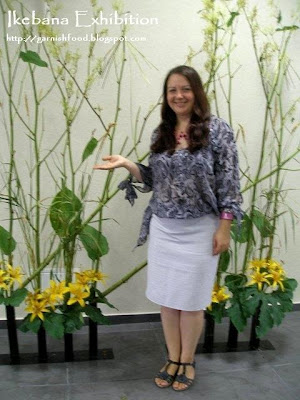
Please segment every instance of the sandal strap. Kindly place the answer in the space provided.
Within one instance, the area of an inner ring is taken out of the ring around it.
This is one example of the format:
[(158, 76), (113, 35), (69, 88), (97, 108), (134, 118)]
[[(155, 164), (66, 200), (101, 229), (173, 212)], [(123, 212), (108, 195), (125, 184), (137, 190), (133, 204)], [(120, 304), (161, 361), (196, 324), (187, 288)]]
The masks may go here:
[(192, 366), (194, 369), (196, 365), (196, 362), (194, 361), (191, 363), (183, 362), (179, 364), (183, 366), (183, 375), (185, 375), (186, 371), (186, 366)]
[(196, 361), (191, 362), (193, 363), (182, 362), (179, 364), (184, 366), (189, 365), (195, 368), (196, 362)]
[(169, 374), (165, 369), (164, 371), (158, 372), (155, 377), (166, 381), (171, 384), (174, 380), (174, 376)]
[(176, 382), (186, 384), (184, 385), (190, 386), (194, 383), (194, 379), (189, 378), (184, 374), (179, 374), (181, 375), (177, 375), (175, 379)]
[(156, 375), (156, 378), (159, 378), (166, 381), (170, 384), (172, 384), (175, 378), (176, 374), (176, 373), (173, 375), (169, 374), (167, 371), (170, 364), (174, 364), (180, 366), (180, 362), (176, 362), (172, 360), (168, 359), (167, 362), (167, 363), (163, 371), (159, 371)]
[(167, 366), (171, 364), (175, 364), (175, 365), (179, 366), (182, 364), (179, 362), (177, 362), (170, 359), (168, 359), (167, 361), (168, 365), (166, 366), (169, 367)]

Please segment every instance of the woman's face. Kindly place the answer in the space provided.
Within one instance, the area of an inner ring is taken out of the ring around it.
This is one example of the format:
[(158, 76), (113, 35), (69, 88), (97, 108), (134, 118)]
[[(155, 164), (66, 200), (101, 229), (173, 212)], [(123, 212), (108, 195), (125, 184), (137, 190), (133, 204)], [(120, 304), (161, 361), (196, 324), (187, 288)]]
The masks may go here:
[(169, 106), (175, 113), (177, 117), (187, 116), (190, 117), (192, 113), (194, 106), (194, 95), (191, 86), (189, 82), (183, 75), (177, 74), (172, 74), (169, 78), (167, 82), (167, 102)]

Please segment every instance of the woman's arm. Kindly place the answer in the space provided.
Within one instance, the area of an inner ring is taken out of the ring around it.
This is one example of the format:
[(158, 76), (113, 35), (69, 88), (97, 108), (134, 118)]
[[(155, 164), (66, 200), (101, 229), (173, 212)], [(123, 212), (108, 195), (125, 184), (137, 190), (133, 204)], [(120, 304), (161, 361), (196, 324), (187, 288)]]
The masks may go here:
[(215, 233), (214, 232), (213, 241), (213, 255), (216, 255), (221, 253), (225, 251), (229, 248), (230, 242), (230, 238), (231, 220), (220, 219), (219, 226)]
[(102, 157), (103, 161), (107, 161), (107, 162), (103, 164), (99, 164), (94, 166), (93, 169), (107, 170), (124, 167), (128, 170), (130, 174), (134, 176), (139, 182), (143, 182), (140, 171), (139, 167), (133, 162), (120, 155), (109, 155)]

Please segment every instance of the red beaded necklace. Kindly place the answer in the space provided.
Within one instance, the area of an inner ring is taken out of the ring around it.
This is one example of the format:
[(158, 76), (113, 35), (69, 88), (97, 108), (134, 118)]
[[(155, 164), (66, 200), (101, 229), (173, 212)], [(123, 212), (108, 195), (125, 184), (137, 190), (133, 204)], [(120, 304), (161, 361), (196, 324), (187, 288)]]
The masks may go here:
[(183, 140), (187, 141), (189, 138), (189, 136), (187, 132), (179, 131), (175, 131), (176, 144), (181, 144)]

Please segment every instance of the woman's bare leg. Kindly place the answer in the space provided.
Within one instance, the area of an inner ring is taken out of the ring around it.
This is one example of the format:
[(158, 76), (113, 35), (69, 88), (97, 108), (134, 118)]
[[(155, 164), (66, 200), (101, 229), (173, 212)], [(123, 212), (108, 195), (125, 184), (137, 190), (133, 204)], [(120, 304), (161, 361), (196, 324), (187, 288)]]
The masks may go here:
[[(165, 339), (168, 351), (168, 358), (172, 360), (177, 362), (180, 358), (181, 348), (181, 343), (180, 320), (180, 315), (181, 311), (166, 307), (161, 306), (161, 317), (164, 334)], [(178, 369), (178, 365), (170, 364), (167, 370), (168, 374), (174, 375)], [(169, 386), (168, 382), (159, 378), (155, 378), (156, 383), (160, 386)], [(161, 371), (162, 371), (166, 368), (164, 366)]]
[[(193, 362), (197, 345), (202, 331), (204, 318), (204, 310), (198, 311), (180, 311), (180, 325), (181, 343), (181, 347), (180, 362), (185, 363), (183, 362), (191, 363)], [(195, 373), (193, 366), (186, 366), (186, 374), (187, 378), (194, 379)], [(174, 382), (173, 387), (177, 389), (183, 389), (187, 386), (182, 383)], [(180, 367), (178, 374), (183, 373), (183, 367)]]

